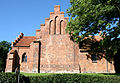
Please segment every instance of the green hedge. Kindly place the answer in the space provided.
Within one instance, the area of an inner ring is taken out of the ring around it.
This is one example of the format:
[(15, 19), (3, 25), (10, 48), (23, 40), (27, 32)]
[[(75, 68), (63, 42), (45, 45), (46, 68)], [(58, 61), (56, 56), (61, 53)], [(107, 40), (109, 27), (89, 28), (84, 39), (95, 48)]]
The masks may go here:
[(41, 76), (31, 76), (27, 77), (29, 78), (30, 83), (120, 83), (120, 77), (118, 76), (101, 76), (89, 75), (75, 74), (53, 74), (55, 75)]
[[(0, 72), (0, 83), (17, 83), (17, 81), (16, 74), (14, 73), (8, 73)], [(26, 77), (22, 75), (20, 75), (20, 80), (23, 81), (23, 77)]]
[[(96, 76), (96, 74), (92, 75), (80, 74), (51, 74), (47, 75), (33, 76), (31, 76), (33, 75), (29, 76), (20, 75), (20, 83), (120, 83), (120, 76), (111, 76), (109, 75), (101, 76), (97, 74)], [(16, 83), (16, 77), (15, 73), (0, 73), (0, 83)]]
[(0, 73), (0, 83), (15, 83), (16, 81), (16, 77), (15, 73)]

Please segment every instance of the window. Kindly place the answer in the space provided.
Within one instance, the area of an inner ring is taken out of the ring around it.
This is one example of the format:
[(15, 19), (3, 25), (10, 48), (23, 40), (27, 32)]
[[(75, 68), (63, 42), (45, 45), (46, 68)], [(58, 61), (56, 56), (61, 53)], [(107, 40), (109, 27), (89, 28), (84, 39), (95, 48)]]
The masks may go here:
[(51, 20), (49, 24), (49, 34), (51, 34), (51, 29), (53, 20)]
[(61, 34), (63, 26), (63, 20), (61, 20), (60, 23), (60, 34)]
[(58, 16), (55, 17), (54, 29), (54, 34), (56, 34), (56, 32), (57, 22)]
[(22, 62), (27, 62), (27, 56), (25, 52), (22, 56)]
[(97, 63), (97, 58), (96, 54), (92, 54), (91, 57), (92, 55), (92, 61), (93, 63)]

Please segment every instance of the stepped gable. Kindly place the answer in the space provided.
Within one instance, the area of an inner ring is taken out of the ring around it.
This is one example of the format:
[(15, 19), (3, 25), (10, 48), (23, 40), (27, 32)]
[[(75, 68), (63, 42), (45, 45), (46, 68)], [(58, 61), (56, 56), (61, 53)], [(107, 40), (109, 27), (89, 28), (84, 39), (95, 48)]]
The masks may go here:
[(36, 32), (36, 36), (38, 40), (40, 38), (41, 40), (43, 36), (52, 35), (57, 35), (55, 34), (59, 35), (57, 34), (62, 35), (66, 35), (67, 33), (65, 31), (66, 26), (69, 19), (68, 17), (64, 17), (64, 12), (60, 11), (60, 5), (55, 5), (54, 8), (54, 12), (50, 12), (50, 16), (47, 18), (45, 18), (45, 24), (40, 24), (40, 29), (37, 29)]

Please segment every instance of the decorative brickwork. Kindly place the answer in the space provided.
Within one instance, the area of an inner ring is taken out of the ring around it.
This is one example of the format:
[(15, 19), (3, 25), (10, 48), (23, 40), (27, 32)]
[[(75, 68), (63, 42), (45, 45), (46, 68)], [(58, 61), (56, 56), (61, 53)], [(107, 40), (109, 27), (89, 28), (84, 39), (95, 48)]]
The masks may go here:
[[(58, 5), (54, 7), (54, 12), (50, 12), (50, 16), (49, 18), (45, 18), (45, 24), (41, 24), (39, 29), (36, 30), (36, 36), (24, 36), (22, 32), (18, 37), (12, 44), (12, 49), (8, 54), (7, 62), (6, 67), (6, 72), (14, 72), (17, 67), (19, 68), (21, 72), (33, 72), (38, 73), (36, 72), (45, 73), (78, 73), (91, 72), (89, 73), (98, 72), (102, 72), (100, 73), (107, 72), (114, 72), (114, 68), (112, 63), (107, 62), (106, 59), (96, 60), (98, 61), (94, 62), (89, 58), (88, 57), (88, 52), (83, 51), (81, 50), (85, 50), (83, 48), (79, 48), (80, 45), (72, 41), (71, 36), (67, 33), (65, 31), (66, 26), (69, 19), (70, 18), (64, 17), (64, 12), (61, 12), (60, 10), (60, 6)], [(99, 35), (94, 37), (98, 41), (102, 39)], [(25, 61), (22, 60), (24, 55), (28, 59), (25, 59)], [(16, 62), (17, 64), (14, 63)]]

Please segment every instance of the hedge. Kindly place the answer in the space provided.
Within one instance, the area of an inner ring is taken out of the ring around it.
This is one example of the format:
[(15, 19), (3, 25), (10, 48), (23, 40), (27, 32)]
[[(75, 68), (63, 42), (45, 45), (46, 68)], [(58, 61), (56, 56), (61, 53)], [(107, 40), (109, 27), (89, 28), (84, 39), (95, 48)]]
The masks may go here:
[[(16, 74), (14, 73), (8, 73), (0, 72), (0, 83), (17, 83), (17, 81)], [(23, 81), (23, 77), (25, 76), (21, 75), (20, 76), (20, 80)]]
[(15, 73), (0, 73), (0, 83), (12, 83), (16, 82), (16, 77)]
[(101, 76), (89, 75), (75, 74), (53, 74), (55, 75), (41, 76), (31, 76), (27, 77), (29, 78), (30, 83), (120, 83), (120, 77), (118, 76)]
[[(104, 76), (95, 75), (94, 73), (94, 75), (78, 74), (53, 74), (49, 75), (51, 74), (47, 75), (34, 76), (30, 75), (32, 76), (27, 76), (20, 74), (20, 83), (120, 83), (120, 77), (116, 75), (117, 76), (112, 76), (108, 75)], [(16, 83), (16, 77), (15, 73), (0, 73), (0, 83)]]

